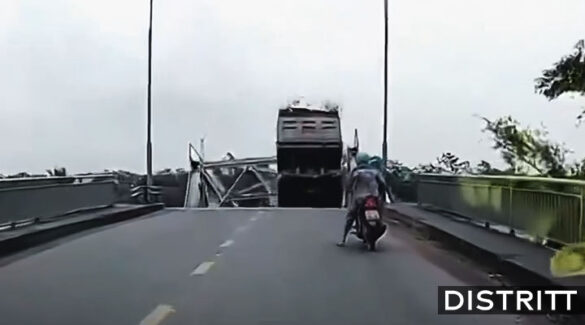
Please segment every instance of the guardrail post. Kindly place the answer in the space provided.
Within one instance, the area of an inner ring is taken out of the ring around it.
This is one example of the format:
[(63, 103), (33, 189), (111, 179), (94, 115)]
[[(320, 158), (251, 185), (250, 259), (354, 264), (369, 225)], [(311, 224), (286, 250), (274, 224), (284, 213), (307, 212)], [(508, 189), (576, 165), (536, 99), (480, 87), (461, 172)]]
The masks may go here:
[(515, 233), (513, 219), (513, 187), (512, 180), (508, 179), (509, 202), (508, 205), (508, 224), (510, 228), (510, 234), (514, 235)]
[(579, 210), (579, 240), (581, 241), (585, 241), (585, 238), (583, 238), (583, 218), (585, 218), (585, 209), (583, 206), (585, 203), (585, 188), (581, 187), (581, 200)]

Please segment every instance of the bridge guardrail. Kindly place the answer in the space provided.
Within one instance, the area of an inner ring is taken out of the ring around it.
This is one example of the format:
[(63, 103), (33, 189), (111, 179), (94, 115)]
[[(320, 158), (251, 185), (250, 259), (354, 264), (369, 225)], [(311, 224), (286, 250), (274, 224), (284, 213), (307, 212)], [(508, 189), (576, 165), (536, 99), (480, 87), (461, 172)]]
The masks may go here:
[[(98, 207), (109, 206), (115, 203), (118, 199), (118, 182), (112, 177), (101, 180), (83, 183), (72, 183), (62, 184), (58, 183), (29, 186), (0, 188), (0, 227), (8, 225), (14, 226), (20, 223), (35, 222), (44, 218), (48, 218), (66, 214), (76, 210), (92, 207)], [(30, 184), (34, 184), (33, 180)]]
[(17, 178), (0, 178), (0, 189), (21, 187), (34, 186), (57, 184), (66, 184), (85, 183), (116, 179), (117, 175), (109, 173), (104, 173), (102, 174), (76, 175), (64, 176), (31, 177)]
[(551, 239), (562, 244), (581, 242), (585, 241), (585, 227), (584, 223), (585, 213), (585, 181), (532, 177), (498, 176), (459, 176), (453, 175), (419, 174), (417, 194), (419, 204), (428, 204), (447, 211), (451, 211), (472, 218), (490, 225), (498, 224), (510, 227), (512, 232), (520, 230), (538, 239)]

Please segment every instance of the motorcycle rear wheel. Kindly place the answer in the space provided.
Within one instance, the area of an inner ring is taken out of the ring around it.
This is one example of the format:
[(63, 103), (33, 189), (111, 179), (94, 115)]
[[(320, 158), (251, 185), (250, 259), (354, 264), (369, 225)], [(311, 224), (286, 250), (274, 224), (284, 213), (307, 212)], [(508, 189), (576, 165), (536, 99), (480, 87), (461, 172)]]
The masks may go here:
[(376, 243), (374, 242), (369, 242), (368, 245), (368, 250), (374, 252), (372, 251), (376, 251)]
[(372, 229), (368, 227), (366, 227), (363, 236), (364, 237), (363, 240), (364, 244), (366, 244), (369, 251), (375, 251), (376, 249), (376, 240), (377, 239), (373, 238)]

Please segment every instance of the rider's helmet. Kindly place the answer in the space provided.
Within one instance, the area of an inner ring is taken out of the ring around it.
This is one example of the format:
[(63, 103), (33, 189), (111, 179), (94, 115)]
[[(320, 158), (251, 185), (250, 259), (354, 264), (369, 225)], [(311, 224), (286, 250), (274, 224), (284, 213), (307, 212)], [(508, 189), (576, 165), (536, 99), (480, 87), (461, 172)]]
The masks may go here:
[(370, 160), (370, 156), (366, 153), (362, 152), (358, 152), (356, 156), (356, 164), (359, 166), (363, 166), (368, 165)]
[(374, 156), (370, 158), (369, 163), (370, 166), (378, 170), (383, 170), (383, 160), (381, 157), (377, 156)]

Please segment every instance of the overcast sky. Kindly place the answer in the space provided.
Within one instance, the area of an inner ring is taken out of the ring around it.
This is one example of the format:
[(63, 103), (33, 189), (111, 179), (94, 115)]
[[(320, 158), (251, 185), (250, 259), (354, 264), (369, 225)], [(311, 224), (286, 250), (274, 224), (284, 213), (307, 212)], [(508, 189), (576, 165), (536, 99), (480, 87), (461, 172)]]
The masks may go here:
[[(187, 144), (207, 135), (206, 149), (208, 158), (220, 158), (228, 150), (240, 157), (272, 155), (275, 151), (275, 126), (278, 107), (297, 96), (304, 96), (310, 101), (334, 100), (343, 106), (342, 126), (347, 141), (351, 141), (354, 127), (359, 129), (362, 148), (377, 154), (381, 149), (383, 88), (383, 0), (155, 0), (153, 75), (153, 135), (154, 169), (187, 167)], [(567, 97), (551, 102), (533, 93), (533, 78), (572, 49), (577, 40), (585, 37), (585, 0), (514, 0), (391, 0), (390, 8), (389, 131), (390, 156), (410, 164), (429, 162), (446, 150), (470, 160), (499, 160), (474, 113), (494, 118), (508, 114), (529, 125), (547, 124), (551, 137), (573, 148), (577, 156), (585, 156), (585, 127), (575, 128), (575, 117), (583, 103)], [(56, 166), (66, 166), (70, 172), (99, 171), (108, 168), (144, 172), (145, 162), (148, 0), (1, 0), (0, 11), (0, 173), (37, 172)]]

